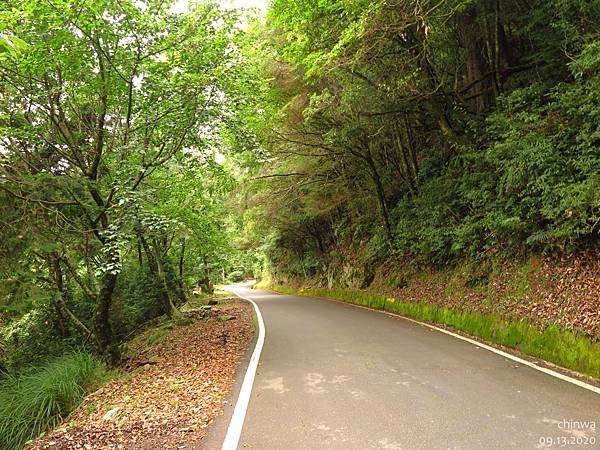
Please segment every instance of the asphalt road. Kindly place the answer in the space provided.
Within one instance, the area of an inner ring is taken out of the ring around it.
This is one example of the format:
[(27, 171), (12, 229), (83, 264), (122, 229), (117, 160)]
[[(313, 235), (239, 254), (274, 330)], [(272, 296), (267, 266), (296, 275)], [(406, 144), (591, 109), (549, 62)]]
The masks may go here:
[(274, 450), (281, 449), (526, 449), (541, 448), (600, 449), (600, 395), (558, 379), (453, 337), (403, 319), (327, 300), (281, 295), (237, 287), (238, 293), (255, 301), (262, 312), (266, 329), (266, 338), (238, 448)]

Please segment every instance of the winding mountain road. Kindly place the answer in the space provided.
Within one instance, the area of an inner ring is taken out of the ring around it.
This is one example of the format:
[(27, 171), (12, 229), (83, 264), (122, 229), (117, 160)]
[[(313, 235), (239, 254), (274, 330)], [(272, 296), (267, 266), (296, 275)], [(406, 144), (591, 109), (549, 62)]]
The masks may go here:
[(600, 448), (600, 436), (596, 429), (600, 416), (600, 395), (533, 369), (467, 342), (404, 319), (328, 300), (282, 295), (236, 286), (233, 290), (239, 295), (253, 300), (259, 306), (265, 324), (266, 336), (237, 448), (269, 450), (286, 449), (459, 449)]

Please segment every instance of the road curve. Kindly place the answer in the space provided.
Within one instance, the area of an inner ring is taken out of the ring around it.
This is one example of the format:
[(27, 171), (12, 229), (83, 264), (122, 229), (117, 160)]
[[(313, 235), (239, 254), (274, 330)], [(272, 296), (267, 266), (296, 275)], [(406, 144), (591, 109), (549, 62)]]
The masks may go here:
[(282, 295), (236, 286), (235, 292), (256, 301), (262, 313), (266, 328), (266, 337), (238, 448), (273, 450), (284, 449), (488, 449), (570, 448), (600, 449), (600, 434), (596, 431), (600, 418), (600, 395), (596, 394), (460, 340), (406, 320), (328, 300)]

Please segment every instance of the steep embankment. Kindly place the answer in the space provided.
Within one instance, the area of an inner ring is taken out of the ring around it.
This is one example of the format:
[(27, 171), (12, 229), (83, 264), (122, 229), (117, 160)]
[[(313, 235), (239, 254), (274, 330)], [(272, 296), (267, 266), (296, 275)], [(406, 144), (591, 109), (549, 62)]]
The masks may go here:
[[(534, 256), (523, 261), (506, 261), (483, 264), (473, 262), (459, 266), (455, 269), (443, 271), (426, 270), (407, 274), (391, 265), (384, 266), (378, 275), (382, 288), (387, 281), (393, 295), (411, 302), (425, 302), (460, 310), (478, 311), (484, 313), (496, 313), (511, 319), (526, 320), (542, 329), (553, 324), (565, 329), (583, 334), (596, 341), (600, 340), (600, 253), (596, 251), (558, 258)], [(374, 287), (379, 287), (377, 278)]]

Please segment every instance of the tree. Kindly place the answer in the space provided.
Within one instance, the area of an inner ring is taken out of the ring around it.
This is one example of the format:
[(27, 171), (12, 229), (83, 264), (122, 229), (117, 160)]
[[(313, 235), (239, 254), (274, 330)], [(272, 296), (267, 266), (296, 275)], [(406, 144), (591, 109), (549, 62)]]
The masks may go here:
[[(173, 169), (171, 160), (185, 158), (201, 158), (204, 153), (213, 153), (209, 138), (222, 123), (228, 100), (226, 92), (233, 82), (224, 74), (240, 61), (230, 42), (236, 31), (234, 14), (221, 12), (211, 3), (202, 4), (188, 14), (171, 14), (169, 2), (141, 2), (106, 0), (82, 3), (29, 1), (25, 2), (6, 1), (1, 8), (2, 52), (0, 56), (0, 147), (1, 151), (0, 186), (3, 204), (17, 203), (23, 215), (16, 220), (30, 229), (26, 252), (36, 257), (53, 276), (55, 290), (67, 295), (66, 285), (74, 284), (93, 308), (92, 324), (87, 326), (68, 311), (63, 297), (60, 305), (75, 324), (92, 334), (100, 353), (114, 363), (119, 357), (110, 318), (112, 300), (124, 259), (132, 245), (134, 236), (141, 236), (139, 224), (143, 219), (155, 224), (162, 219), (151, 211), (153, 191), (148, 181)], [(158, 277), (165, 281), (161, 257), (167, 252), (155, 230), (147, 255), (153, 255)]]
[[(257, 213), (271, 225), (269, 257), (277, 271), (302, 275), (300, 268), (329, 266), (338, 250), (368, 268), (382, 259), (402, 256), (425, 264), (444, 265), (465, 257), (476, 257), (501, 251), (550, 251), (588, 243), (597, 237), (597, 212), (592, 205), (597, 161), (585, 136), (572, 134), (561, 126), (571, 123), (591, 134), (593, 119), (573, 113), (575, 104), (586, 110), (595, 100), (590, 69), (577, 72), (581, 62), (591, 63), (598, 35), (593, 26), (600, 16), (598, 7), (587, 2), (535, 1), (526, 7), (514, 0), (484, 1), (329, 1), (275, 0), (269, 13), (268, 36), (272, 61), (264, 65), (271, 86), (274, 111), (258, 133), (268, 153), (253, 190)], [(572, 89), (582, 95), (577, 101), (566, 93)], [(315, 246), (305, 244), (314, 238)]]

